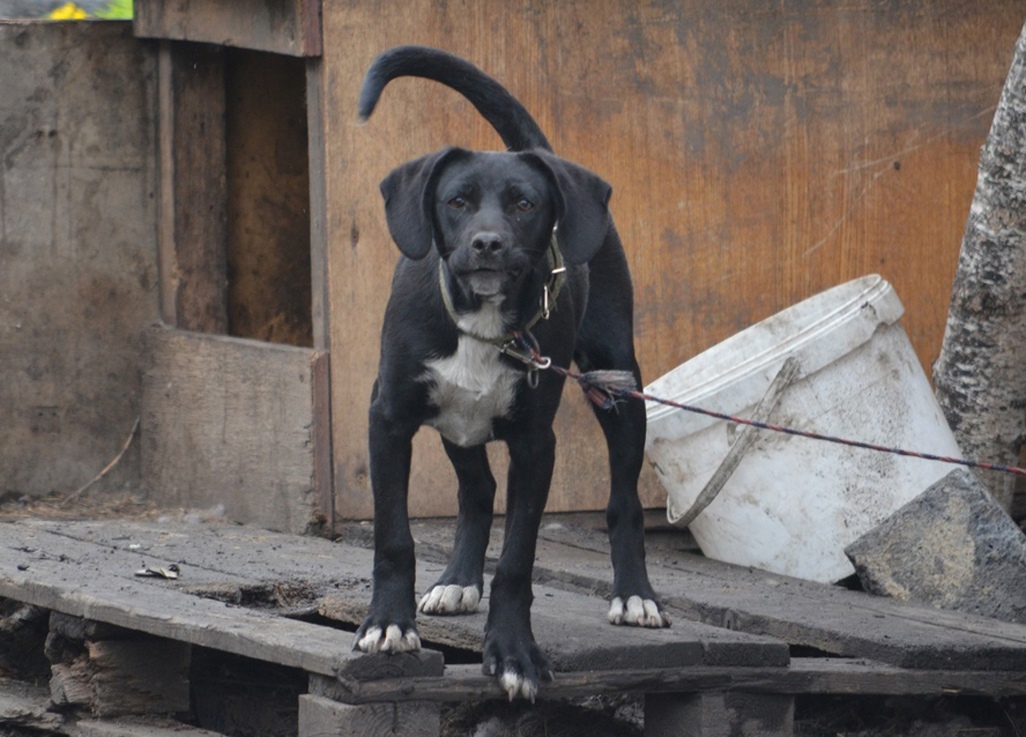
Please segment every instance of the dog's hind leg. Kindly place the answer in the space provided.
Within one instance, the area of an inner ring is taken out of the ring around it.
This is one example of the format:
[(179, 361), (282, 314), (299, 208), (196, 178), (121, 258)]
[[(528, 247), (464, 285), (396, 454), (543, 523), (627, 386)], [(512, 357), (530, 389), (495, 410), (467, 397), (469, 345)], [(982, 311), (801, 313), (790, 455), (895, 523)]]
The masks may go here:
[[(663, 610), (649, 581), (645, 559), (644, 518), (637, 488), (638, 480), (644, 461), (646, 418), (644, 402), (637, 398), (620, 399), (612, 409), (593, 408), (607, 441), (611, 488), (606, 514), (614, 574), (613, 595), (608, 616), (611, 623), (651, 627), (666, 627), (671, 620)], [(603, 370), (630, 371), (640, 388), (641, 374), (633, 349), (631, 289), (622, 252), (606, 248), (604, 256), (615, 262), (591, 270), (591, 288), (587, 310), (579, 332), (574, 361), (582, 371)]]
[(476, 612), (483, 590), (483, 575), (484, 559), (493, 518), (493, 507), (496, 483), (490, 471), (485, 445), (463, 448), (443, 439), (444, 447), (457, 475), (459, 507), (453, 552), (449, 564), (440, 578), (423, 596), (418, 609), (427, 614), (446, 615)]

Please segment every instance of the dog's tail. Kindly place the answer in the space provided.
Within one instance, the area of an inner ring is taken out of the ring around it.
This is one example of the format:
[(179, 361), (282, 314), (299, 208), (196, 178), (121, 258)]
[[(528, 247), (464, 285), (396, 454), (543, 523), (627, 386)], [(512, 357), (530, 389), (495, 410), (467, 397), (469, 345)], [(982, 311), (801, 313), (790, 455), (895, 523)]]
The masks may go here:
[(494, 79), (466, 60), (443, 51), (427, 47), (410, 45), (391, 48), (378, 56), (367, 71), (361, 90), (359, 102), (359, 114), (361, 121), (369, 119), (385, 86), (393, 79), (404, 76), (412, 76), (430, 79), (452, 88), (468, 99), (485, 119), (493, 126), (509, 149), (514, 151), (536, 149), (552, 151), (552, 147), (536, 122), (524, 106)]

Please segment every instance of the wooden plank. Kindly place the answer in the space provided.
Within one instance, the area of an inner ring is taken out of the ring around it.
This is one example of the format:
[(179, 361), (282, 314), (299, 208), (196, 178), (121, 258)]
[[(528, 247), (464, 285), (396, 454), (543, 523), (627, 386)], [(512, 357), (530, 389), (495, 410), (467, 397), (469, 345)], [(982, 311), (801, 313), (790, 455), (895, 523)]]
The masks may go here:
[(226, 203), (224, 62), (222, 50), (212, 46), (162, 43), (159, 53), (160, 166), (161, 178), (159, 224), (159, 244), (161, 272), (161, 302), (164, 321), (183, 329), (223, 334), (228, 328), (226, 286)]
[[(782, 639), (794, 645), (804, 645), (837, 655), (868, 658), (910, 668), (961, 668), (979, 670), (1021, 669), (1026, 661), (1026, 627), (977, 616), (951, 613), (830, 586), (721, 563), (695, 555), (679, 554), (671, 565), (650, 567), (653, 584), (668, 605), (699, 621)], [(598, 579), (598, 564), (605, 556), (599, 555), (591, 574)], [(578, 575), (589, 575), (579, 567)]]
[(223, 737), (222, 733), (190, 726), (169, 718), (147, 717), (148, 718), (109, 720), (97, 720), (89, 719), (76, 721), (74, 737)]
[[(125, 24), (13, 22), (0, 23), (0, 112), (3, 162), (0, 166), (0, 331), (0, 448), (0, 493), (34, 496), (71, 493), (90, 480), (118, 454), (139, 413), (138, 335), (159, 317), (156, 252), (155, 57), (133, 38)], [(93, 499), (137, 484), (140, 457), (134, 444), (103, 482), (90, 488)]]
[(320, 0), (266, 0), (257, 3), (244, 0), (136, 0), (133, 20), (135, 35), (139, 37), (201, 42), (246, 48), (294, 56), (319, 56), (321, 51)]
[[(535, 572), (536, 634), (543, 647), (568, 670), (587, 667), (605, 670), (613, 660), (602, 663), (603, 650), (612, 639), (614, 645), (656, 647), (668, 637), (676, 641), (674, 657), (688, 657), (685, 662), (726, 665), (781, 664), (778, 649), (735, 637), (747, 632), (848, 657), (867, 658), (897, 666), (927, 670), (1016, 671), (1026, 668), (1026, 627), (974, 616), (937, 610), (724, 564), (680, 552), (676, 542), (650, 535), (649, 566), (654, 585), (671, 609), (675, 624), (649, 641), (634, 639), (635, 629), (608, 627), (603, 618), (611, 577), (603, 533), (557, 516), (543, 526)], [(198, 590), (224, 581), (236, 586), (298, 579), (308, 581), (324, 615), (354, 624), (362, 621), (370, 595), (371, 550), (345, 544), (341, 552), (323, 541), (239, 528), (199, 527), (179, 531), (135, 523), (38, 522), (31, 525), (105, 547), (124, 546), (126, 539), (140, 544), (157, 560), (194, 562), (189, 579)], [(452, 525), (420, 520), (412, 528), (419, 556), (418, 589), (428, 587), (442, 570), (451, 545)], [(468, 617), (421, 617), (418, 622), (424, 640), (479, 651), (485, 614)], [(566, 606), (580, 619), (580, 635), (566, 634), (558, 618)], [(571, 660), (575, 650), (561, 642), (567, 636), (567, 643), (593, 638), (580, 652), (593, 661), (576, 667)], [(589, 594), (581, 604), (555, 595), (559, 587)], [(497, 524), (487, 557), (490, 565), (501, 546), (501, 524)], [(687, 647), (689, 637), (709, 650), (701, 659)], [(658, 653), (641, 665), (675, 665)], [(355, 530), (370, 526), (352, 526), (349, 538), (360, 544)], [(260, 550), (259, 567), (253, 564), (255, 549)], [(689, 617), (707, 625), (696, 630)]]
[[(919, 670), (899, 668), (869, 661), (828, 658), (794, 658), (787, 667), (699, 666), (582, 671), (562, 674), (539, 692), (539, 698), (558, 700), (627, 693), (695, 693), (734, 690), (754, 693), (842, 695), (901, 695), (924, 696), (984, 695), (1000, 698), (1026, 695), (1026, 673), (1020, 671)], [(353, 679), (312, 680), (311, 693), (322, 693), (329, 698), (355, 704), (401, 701), (424, 701), (457, 702), (501, 698), (505, 695), (493, 678), (483, 675), (477, 665), (447, 665), (443, 676), (398, 678), (360, 681)]]
[[(649, 535), (648, 564), (653, 587), (676, 616), (674, 626), (683, 618), (725, 628), (763, 635), (836, 655), (865, 658), (904, 667), (928, 669), (1019, 670), (1026, 664), (1026, 626), (998, 621), (990, 618), (941, 610), (727, 564), (680, 551), (681, 534), (667, 533), (667, 539)], [(607, 597), (612, 593), (608, 541), (600, 526), (564, 523), (559, 515), (542, 525), (535, 569), (535, 581), (553, 587), (570, 587)], [(452, 525), (421, 520), (412, 528), (419, 555), (445, 562), (452, 545)], [(497, 524), (488, 550), (488, 568), (492, 566), (502, 544), (501, 525)]]
[[(233, 605), (181, 591), (169, 580), (136, 577), (140, 556), (138, 551), (100, 546), (15, 523), (0, 524), (0, 596), (60, 612), (166, 638), (333, 677), (349, 669), (358, 674), (368, 668), (367, 657), (351, 651), (351, 633)], [(439, 672), (443, 664), (439, 654), (426, 650), (406, 660), (425, 664), (414, 671), (422, 674), (427, 667)], [(203, 581), (203, 570), (187, 566), (185, 576)], [(182, 527), (178, 534), (188, 540), (195, 525)], [(245, 554), (251, 559), (260, 553), (250, 548)]]
[[(710, 567), (705, 559), (697, 558), (671, 573), (660, 572), (652, 582), (670, 605), (701, 621), (772, 636), (837, 655), (868, 658), (908, 668), (961, 668), (969, 670), (1017, 670), (1026, 664), (1026, 627), (977, 616), (936, 610), (830, 586), (719, 564)], [(710, 572), (716, 576), (716, 585), (709, 577)]]
[(146, 333), (141, 444), (143, 474), (153, 499), (168, 505), (208, 508), (221, 504), (230, 519), (298, 533), (323, 529), (328, 516), (318, 507), (331, 480), (321, 477), (326, 468), (321, 455), (330, 451), (323, 437), (324, 419), (316, 415), (327, 405), (324, 354), (315, 350), (157, 328)]
[[(542, 4), (527, 14), (496, 0), (461, 5), (419, 0), (324, 4), (323, 138), (327, 242), (349, 246), (332, 250), (329, 267), (332, 345), (346, 347), (333, 357), (336, 480), (342, 517), (370, 516), (363, 409), (375, 374), (379, 328), (396, 253), (385, 226), (376, 184), (394, 165), (449, 144), (498, 149), (497, 137), (456, 94), (416, 79), (390, 86), (372, 120), (362, 127), (353, 126), (359, 81), (374, 56), (393, 43), (420, 43), (448, 48), (472, 60), (504, 83), (535, 114), (558, 153), (598, 172), (613, 184), (613, 210), (634, 276), (638, 354), (646, 378), (654, 378), (739, 330), (829, 286), (876, 271), (892, 282), (907, 308), (903, 323), (925, 368), (939, 349), (962, 230), (974, 188), (978, 155), (1022, 25), (1019, 0), (974, 3), (946, 0), (925, 4), (791, 0), (773, 5), (742, 0), (639, 4), (630, 0)], [(605, 455), (586, 408), (575, 396), (562, 413), (550, 510), (602, 509), (607, 495)], [(414, 513), (424, 516), (455, 513), (455, 483), (437, 440), (425, 431), (416, 441)], [(659, 507), (665, 497), (649, 476), (645, 503)]]
[[(230, 526), (202, 525), (173, 529), (143, 523), (27, 523), (23, 525), (53, 535), (50, 549), (61, 546), (61, 541), (92, 546), (89, 561), (111, 547), (124, 547), (127, 539), (146, 546), (145, 554), (153, 561), (178, 561), (185, 574), (165, 587), (178, 589), (192, 584), (198, 593), (215, 584), (220, 576), (238, 586), (302, 580), (310, 598), (319, 603), (321, 615), (356, 626), (363, 620), (370, 598), (369, 576), (373, 563), (373, 552), (363, 548)], [(677, 622), (673, 628), (660, 630), (610, 626), (605, 617), (608, 604), (598, 597), (536, 585), (532, 621), (535, 637), (559, 671), (612, 667), (654, 667), (686, 664), (783, 666), (788, 661), (788, 648), (783, 642), (688, 621)], [(422, 617), (417, 619), (422, 641), (480, 652), (487, 611), (484, 607), (476, 614), (457, 617)], [(432, 584), (442, 567), (431, 560), (419, 561), (417, 584), (422, 589)]]
[(327, 195), (325, 185), (325, 150), (327, 143), (324, 130), (326, 109), (329, 100), (333, 99), (321, 59), (314, 59), (307, 62), (306, 89), (308, 151), (309, 223), (311, 278), (311, 310), (313, 347), (323, 350), (330, 350), (330, 320), (328, 284), (329, 253), (327, 216), (328, 210)]

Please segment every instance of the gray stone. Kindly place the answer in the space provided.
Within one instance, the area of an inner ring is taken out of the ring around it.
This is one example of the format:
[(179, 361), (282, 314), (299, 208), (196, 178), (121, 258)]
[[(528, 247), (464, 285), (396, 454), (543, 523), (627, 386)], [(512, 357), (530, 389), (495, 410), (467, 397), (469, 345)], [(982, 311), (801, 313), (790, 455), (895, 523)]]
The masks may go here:
[(950, 473), (845, 549), (865, 589), (875, 594), (930, 604), (939, 608), (977, 614), (1011, 622), (1026, 623), (1026, 537), (1011, 518), (994, 500), (971, 472), (961, 469)]

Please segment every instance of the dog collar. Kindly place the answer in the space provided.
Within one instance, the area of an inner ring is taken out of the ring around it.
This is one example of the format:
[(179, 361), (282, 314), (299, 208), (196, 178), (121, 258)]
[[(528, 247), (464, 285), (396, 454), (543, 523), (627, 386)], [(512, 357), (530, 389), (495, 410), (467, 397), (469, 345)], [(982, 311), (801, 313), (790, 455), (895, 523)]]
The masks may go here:
[(560, 292), (566, 280), (566, 270), (554, 228), (549, 247), (546, 255), (550, 271), (549, 278), (544, 286), (539, 302), (539, 309), (523, 327), (496, 338), (485, 337), (459, 327), (459, 316), (455, 308), (445, 275), (445, 262), (439, 259), (439, 283), (444, 305), (448, 314), (461, 333), (476, 340), (494, 345), (502, 351), (528, 363), (533, 363), (519, 355), (515, 349), (518, 336), (528, 332), (540, 321), (548, 318), (555, 307)]

